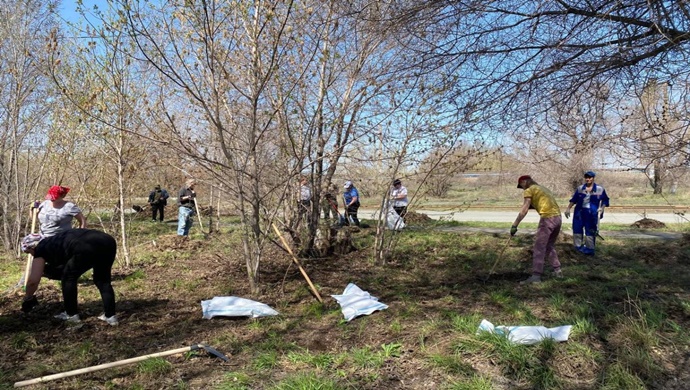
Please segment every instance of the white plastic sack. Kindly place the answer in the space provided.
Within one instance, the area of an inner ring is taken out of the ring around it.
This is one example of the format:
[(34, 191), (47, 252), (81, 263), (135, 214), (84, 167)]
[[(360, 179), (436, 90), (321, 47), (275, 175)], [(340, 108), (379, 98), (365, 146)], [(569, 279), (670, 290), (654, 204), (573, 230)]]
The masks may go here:
[(215, 316), (225, 316), (234, 317), (236, 316), (258, 318), (257, 317), (278, 315), (279, 313), (269, 306), (265, 304), (247, 299), (232, 296), (230, 297), (215, 297), (210, 300), (206, 300), (201, 302), (203, 318), (210, 319)]
[(367, 292), (362, 290), (353, 283), (349, 283), (346, 287), (342, 295), (330, 295), (341, 305), (341, 310), (347, 322), (357, 317), (363, 315), (368, 315), (378, 310), (383, 310), (388, 308), (388, 306), (378, 301), (378, 298), (372, 296)]
[(495, 326), (484, 318), (480, 324), (477, 333), (484, 331), (497, 334), (506, 335), (511, 342), (518, 344), (531, 345), (536, 344), (547, 338), (551, 338), (559, 342), (567, 341), (573, 325), (568, 325), (551, 328), (547, 328), (543, 326)]
[(395, 211), (392, 207), (388, 207), (386, 217), (386, 225), (389, 230), (394, 230), (398, 231), (402, 230), (405, 226), (405, 222)]

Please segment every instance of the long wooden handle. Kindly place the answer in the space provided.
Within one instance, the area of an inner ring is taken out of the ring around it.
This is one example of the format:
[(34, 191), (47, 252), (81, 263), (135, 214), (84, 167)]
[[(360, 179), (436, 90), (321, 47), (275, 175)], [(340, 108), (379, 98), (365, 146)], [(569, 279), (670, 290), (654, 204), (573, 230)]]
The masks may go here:
[[(23, 287), (25, 291), (29, 280), (29, 277), (31, 272), (33, 260), (33, 254), (28, 254), (26, 268), (25, 270), (24, 285)], [(38, 208), (35, 208), (36, 204), (34, 202), (31, 209), (31, 217), (32, 221), (31, 226), (31, 234), (34, 234), (36, 226), (36, 222), (38, 214)]]
[(282, 243), (288, 252), (292, 257), (293, 262), (297, 265), (300, 271), (320, 303), (324, 303), (320, 295), (311, 281), (305, 270), (302, 267), (297, 258), (292, 251), (290, 247), (285, 240), (275, 225), (276, 224), (272, 224), (272, 226)]
[(199, 210), (198, 204), (196, 200), (196, 198), (193, 198), (197, 216), (198, 216), (199, 224), (201, 230), (203, 234), (204, 232), (201, 216)]
[(99, 365), (89, 367), (50, 375), (14, 383), (14, 387), (16, 388), (49, 381), (82, 374), (125, 365), (157, 357), (162, 357), (172, 355), (189, 351), (193, 349), (197, 349), (202, 348), (198, 345), (194, 345), (186, 347), (142, 356)]

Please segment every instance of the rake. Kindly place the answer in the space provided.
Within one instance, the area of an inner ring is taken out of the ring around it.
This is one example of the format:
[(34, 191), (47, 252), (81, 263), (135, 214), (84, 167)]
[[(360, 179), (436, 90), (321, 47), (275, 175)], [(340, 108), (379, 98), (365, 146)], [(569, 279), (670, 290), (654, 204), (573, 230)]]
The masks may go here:
[(493, 265), (487, 277), (482, 279), (484, 283), (485, 282), (489, 280), (492, 274), (493, 274), (498, 263), (502, 258), (505, 251), (508, 247), (510, 243), (512, 236), (509, 235), (507, 240), (493, 264)]

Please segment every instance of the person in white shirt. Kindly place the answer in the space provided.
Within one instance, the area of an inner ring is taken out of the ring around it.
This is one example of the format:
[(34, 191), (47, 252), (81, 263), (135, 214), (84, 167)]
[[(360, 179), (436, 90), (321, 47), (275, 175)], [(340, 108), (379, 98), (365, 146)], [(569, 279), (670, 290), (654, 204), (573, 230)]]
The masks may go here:
[(390, 197), (392, 202), (393, 208), (400, 217), (404, 217), (407, 212), (408, 200), (406, 187), (403, 186), (400, 179), (396, 179), (393, 181), (393, 185), (390, 192)]

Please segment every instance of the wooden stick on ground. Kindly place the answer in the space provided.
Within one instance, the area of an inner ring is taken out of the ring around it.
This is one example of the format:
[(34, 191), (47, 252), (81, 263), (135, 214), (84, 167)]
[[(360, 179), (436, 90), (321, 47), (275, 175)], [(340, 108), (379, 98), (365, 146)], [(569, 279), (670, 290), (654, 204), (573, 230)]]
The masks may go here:
[(181, 348), (137, 357), (98, 365), (84, 368), (27, 380), (14, 383), (15, 388), (41, 383), (57, 379), (88, 373), (105, 369), (117, 367), (157, 357), (162, 357), (186, 352), (195, 350), (204, 349), (221, 358), (227, 361), (227, 358), (213, 349), (211, 349), (203, 344), (198, 344)]
[(320, 303), (324, 303), (320, 295), (311, 281), (309, 277), (290, 247), (285, 240), (276, 226), (273, 223), (272, 226), (282, 243), (285, 248), (292, 257), (293, 262), (297, 265), (300, 271)]

